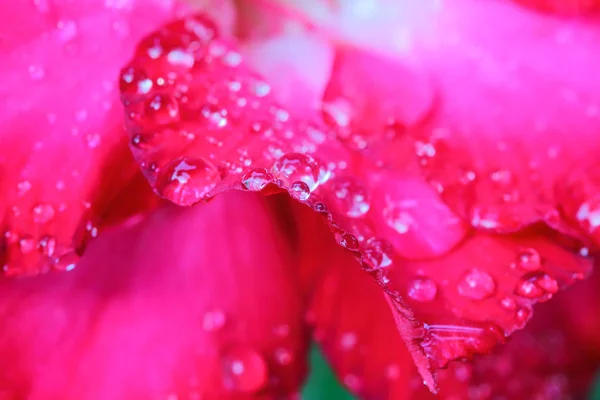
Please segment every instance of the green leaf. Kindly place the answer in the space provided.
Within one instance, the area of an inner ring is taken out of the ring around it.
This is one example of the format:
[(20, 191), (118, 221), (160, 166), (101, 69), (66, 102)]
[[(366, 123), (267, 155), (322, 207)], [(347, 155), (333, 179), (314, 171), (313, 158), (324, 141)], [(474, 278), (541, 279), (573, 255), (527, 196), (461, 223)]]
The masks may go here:
[(313, 346), (310, 357), (311, 371), (308, 379), (302, 391), (302, 399), (307, 400), (354, 400), (354, 397), (343, 388), (337, 380), (334, 374), (322, 356), (318, 348)]

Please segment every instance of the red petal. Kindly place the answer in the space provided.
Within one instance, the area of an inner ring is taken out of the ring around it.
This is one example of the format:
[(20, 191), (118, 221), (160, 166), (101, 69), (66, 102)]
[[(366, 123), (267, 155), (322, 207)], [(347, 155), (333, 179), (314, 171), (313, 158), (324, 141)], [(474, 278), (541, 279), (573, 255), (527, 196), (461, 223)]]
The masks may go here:
[[(327, 217), (337, 242), (361, 260), (392, 300), (399, 331), (407, 343), (428, 384), (432, 386), (431, 366), (442, 366), (451, 360), (490, 350), (494, 345), (525, 322), (524, 311), (506, 310), (503, 302), (512, 301), (520, 309), (526, 309), (536, 302), (550, 298), (558, 289), (584, 277), (589, 268), (587, 261), (575, 255), (577, 248), (566, 242), (564, 247), (540, 227), (514, 236), (471, 235), (462, 221), (441, 202), (434, 190), (407, 169), (396, 171), (401, 163), (379, 164), (336, 141), (338, 135), (315, 121), (300, 120), (276, 104), (270, 87), (247, 66), (233, 45), (219, 36), (212, 24), (200, 15), (172, 23), (143, 42), (132, 62), (122, 72), (122, 89), (134, 154), (155, 191), (176, 204), (187, 205), (211, 199), (215, 194), (232, 188), (256, 191), (278, 187), (289, 192), (292, 197)], [(425, 84), (423, 90), (409, 91), (423, 96), (421, 106), (406, 111), (407, 101), (389, 101), (389, 116), (408, 122), (407, 126), (417, 123), (432, 99)], [(431, 282), (418, 282), (415, 290), (415, 279), (429, 279), (436, 287), (433, 297), (424, 302), (419, 293)], [(521, 258), (533, 257), (534, 250), (540, 253), (540, 264), (511, 268)], [(368, 99), (359, 106), (374, 104), (369, 96), (376, 92), (357, 90)], [(386, 76), (382, 75), (372, 86), (379, 89)], [(384, 118), (378, 115), (374, 123), (383, 123)], [(157, 57), (151, 56), (157, 46), (160, 50)], [(422, 84), (408, 79), (401, 82)], [(400, 75), (409, 70), (400, 67)]]
[(73, 272), (3, 282), (0, 312), (3, 328), (0, 338), (0, 397), (38, 399), (104, 399), (127, 400), (161, 398), (259, 398), (270, 399), (296, 392), (304, 374), (306, 343), (299, 295), (289, 272), (294, 268), (287, 245), (262, 199), (246, 194), (222, 196), (205, 207), (187, 209), (163, 208), (139, 224), (104, 233), (92, 242), (77, 268)]
[(81, 2), (52, 1), (20, 2), (1, 15), (3, 60), (0, 70), (4, 78), (0, 93), (4, 100), (0, 123), (1, 150), (0, 155), (0, 214), (2, 220), (0, 246), (0, 263), (7, 275), (39, 273), (51, 267), (63, 269), (77, 257), (75, 251), (86, 237), (95, 236), (101, 216), (120, 190), (134, 178), (136, 170), (122, 135), (122, 120), (115, 80), (124, 55), (131, 51), (133, 45), (148, 28), (170, 14), (171, 5), (167, 2), (133, 2), (123, 9), (115, 2), (89, 0)]
[[(397, 346), (398, 336), (395, 323), (388, 312), (385, 298), (373, 283), (363, 279), (349, 257), (330, 248), (325, 253), (324, 249), (328, 244), (323, 230), (309, 232), (314, 240), (303, 249), (320, 261), (317, 276), (312, 277), (314, 283), (308, 320), (315, 327), (314, 335), (342, 383), (362, 399), (443, 399), (447, 400), (501, 398), (519, 400), (538, 399), (542, 400), (570, 398), (586, 393), (593, 378), (594, 371), (600, 360), (597, 344), (599, 328), (594, 295), (600, 275), (561, 294), (550, 304), (541, 305), (535, 316), (525, 330), (514, 334), (508, 344), (495, 349), (491, 355), (475, 358), (472, 363), (455, 363), (446, 370), (438, 371), (436, 377), (440, 385), (439, 396), (434, 396), (424, 387), (422, 378), (411, 363), (410, 355), (403, 346)], [(424, 295), (430, 287), (423, 283), (419, 292)], [(436, 305), (433, 301), (430, 306), (433, 310)], [(453, 333), (460, 338), (460, 332)]]
[(564, 15), (583, 15), (600, 11), (600, 2), (597, 0), (515, 0), (517, 3), (540, 10)]

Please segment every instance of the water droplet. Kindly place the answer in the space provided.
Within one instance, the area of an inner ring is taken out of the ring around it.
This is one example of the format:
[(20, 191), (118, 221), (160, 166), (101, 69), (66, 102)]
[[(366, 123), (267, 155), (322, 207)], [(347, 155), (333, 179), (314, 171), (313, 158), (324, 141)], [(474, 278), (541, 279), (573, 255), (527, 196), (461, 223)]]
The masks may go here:
[(537, 270), (542, 266), (542, 260), (540, 255), (538, 251), (533, 248), (527, 248), (520, 250), (513, 265), (520, 268), (524, 270), (532, 271)]
[(32, 218), (35, 223), (43, 224), (51, 221), (54, 217), (55, 211), (52, 205), (43, 203), (41, 203), (33, 207), (32, 212)]
[(505, 297), (499, 301), (502, 308), (509, 311), (514, 311), (516, 308), (516, 304), (515, 300), (510, 297)]
[(310, 192), (314, 191), (323, 179), (323, 175), (326, 173), (319, 162), (312, 157), (306, 154), (296, 153), (289, 153), (284, 155), (272, 166), (272, 172), (274, 176), (282, 181), (284, 185), (289, 186), (293, 183), (298, 181), (306, 183)]
[(463, 296), (475, 300), (483, 300), (493, 295), (495, 288), (495, 284), (494, 280), (487, 272), (477, 269), (471, 269), (464, 274), (458, 283), (457, 290)]
[(267, 371), (267, 365), (262, 355), (252, 349), (244, 347), (235, 347), (224, 353), (221, 359), (223, 385), (229, 390), (250, 393), (256, 392), (266, 384), (268, 376)]
[(448, 324), (424, 325), (425, 333), (421, 346), (434, 365), (439, 368), (443, 368), (451, 361), (463, 358), (472, 354), (487, 354), (497, 343), (504, 343), (505, 339), (504, 331), (499, 327), (492, 323), (473, 323), (460, 325)]
[(215, 332), (220, 330), (226, 324), (226, 319), (225, 315), (223, 311), (216, 309), (218, 310), (213, 310), (205, 313), (203, 319), (203, 329), (208, 332)]
[(73, 270), (76, 266), (80, 258), (75, 251), (68, 251), (56, 259), (52, 266), (54, 270), (61, 271), (69, 271)]
[(20, 251), (24, 254), (28, 254), (29, 253), (35, 249), (35, 241), (33, 237), (29, 235), (24, 235), (19, 239), (19, 243), (18, 241)]
[(376, 270), (388, 267), (392, 264), (393, 248), (390, 243), (383, 239), (371, 238), (365, 244), (363, 251), (363, 264), (367, 269)]
[(343, 247), (351, 251), (358, 251), (359, 245), (357, 238), (353, 235), (347, 232), (343, 231), (335, 232), (334, 235), (337, 243)]
[(275, 360), (281, 365), (286, 366), (291, 364), (293, 357), (293, 356), (290, 350), (283, 348), (279, 348), (275, 350)]
[(347, 332), (343, 334), (342, 335), (340, 339), (340, 345), (342, 349), (347, 351), (352, 349), (356, 346), (358, 339), (356, 334), (352, 332)]
[(97, 148), (100, 145), (101, 141), (101, 135), (97, 133), (91, 133), (85, 135), (85, 140), (88, 147), (88, 148), (93, 149)]
[(311, 194), (309, 186), (306, 183), (301, 181), (297, 181), (297, 182), (292, 183), (289, 189), (289, 192), (292, 197), (299, 200), (307, 200)]
[(366, 189), (362, 185), (350, 178), (337, 178), (332, 183), (332, 188), (335, 198), (339, 210), (345, 213), (345, 215), (351, 218), (359, 218), (366, 214), (370, 208), (369, 200)]
[(406, 234), (409, 230), (414, 221), (411, 215), (407, 211), (405, 207), (399, 204), (393, 203), (388, 203), (383, 210), (383, 216), (387, 225), (393, 229), (399, 234)]
[(157, 94), (152, 97), (146, 102), (145, 109), (145, 115), (154, 123), (160, 125), (165, 125), (178, 122), (180, 117), (178, 104), (175, 98), (166, 94)]
[(424, 278), (418, 278), (411, 281), (408, 290), (408, 296), (412, 299), (416, 301), (423, 302), (428, 302), (434, 300), (437, 294), (437, 286), (435, 282), (430, 279)]
[(25, 195), (31, 188), (32, 186), (30, 182), (28, 181), (22, 181), (18, 183), (17, 186), (18, 195), (21, 196)]
[(517, 320), (518, 321), (522, 324), (524, 324), (531, 318), (533, 311), (531, 307), (521, 307), (515, 312), (515, 316)]
[(211, 163), (203, 158), (184, 158), (186, 157), (173, 160), (162, 169), (160, 170), (156, 185), (157, 189), (162, 196), (178, 205), (187, 206), (194, 204), (204, 198), (213, 189), (221, 179), (218, 169)]
[(152, 81), (149, 79), (144, 71), (135, 67), (131, 66), (124, 69), (121, 73), (119, 85), (121, 92), (125, 94), (146, 94), (149, 92), (153, 85)]
[(541, 301), (549, 299), (554, 294), (558, 291), (558, 282), (543, 271), (539, 271), (537, 272), (531, 272), (524, 275), (519, 281), (515, 289), (515, 294), (528, 299), (536, 299)]
[(259, 191), (265, 188), (269, 183), (273, 181), (273, 176), (269, 172), (262, 168), (254, 169), (249, 171), (243, 176), (242, 181), (243, 186), (247, 189), (251, 191)]
[(51, 236), (43, 236), (39, 241), (38, 245), (38, 249), (44, 256), (48, 257), (52, 257), (54, 254), (56, 246), (56, 239)]

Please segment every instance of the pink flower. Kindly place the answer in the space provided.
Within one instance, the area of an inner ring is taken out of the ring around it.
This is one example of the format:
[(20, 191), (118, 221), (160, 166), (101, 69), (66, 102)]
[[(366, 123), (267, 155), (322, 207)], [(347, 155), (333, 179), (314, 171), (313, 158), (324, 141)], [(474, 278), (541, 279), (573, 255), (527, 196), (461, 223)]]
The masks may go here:
[[(306, 351), (311, 337), (319, 343), (344, 384), (362, 398), (424, 399), (440, 389), (441, 398), (466, 398), (557, 399), (584, 391), (599, 355), (596, 276), (563, 294), (557, 292), (591, 275), (593, 257), (600, 243), (600, 166), (595, 157), (600, 147), (600, 80), (595, 72), (600, 64), (600, 25), (592, 3), (547, 1), (542, 3), (468, 0), (346, 1), (338, 2), (201, 1), (193, 10), (166, 0), (86, 1), (80, 4), (63, 1), (20, 3), (0, 23), (9, 29), (2, 36), (4, 82), (0, 161), (4, 234), (0, 248), (5, 273), (0, 296), (0, 399), (161, 399), (292, 398), (305, 378)], [(494, 348), (524, 326), (505, 347)]]

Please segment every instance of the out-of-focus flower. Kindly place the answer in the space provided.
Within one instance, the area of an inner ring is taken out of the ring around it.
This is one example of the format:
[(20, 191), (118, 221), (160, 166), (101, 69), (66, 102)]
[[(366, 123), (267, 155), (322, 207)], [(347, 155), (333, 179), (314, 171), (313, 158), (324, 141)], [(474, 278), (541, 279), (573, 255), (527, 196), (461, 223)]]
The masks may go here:
[[(600, 166), (595, 157), (600, 148), (600, 21), (593, 13), (597, 3), (576, 2), (442, 1), (199, 1), (190, 6), (155, 0), (62, 2), (20, 2), (1, 18), (5, 108), (1, 115), (0, 181), (3, 234), (0, 250), (5, 275), (0, 296), (0, 399), (162, 399), (287, 398), (295, 396), (304, 376), (308, 339), (317, 340), (345, 385), (362, 398), (426, 398), (441, 387), (441, 398), (561, 399), (584, 391), (598, 354), (595, 278), (579, 284), (579, 292), (556, 293), (589, 276), (599, 240)], [(556, 296), (561, 298), (538, 307), (538, 316), (505, 347), (493, 348), (529, 322), (535, 305)], [(54, 269), (69, 273), (27, 277)]]

